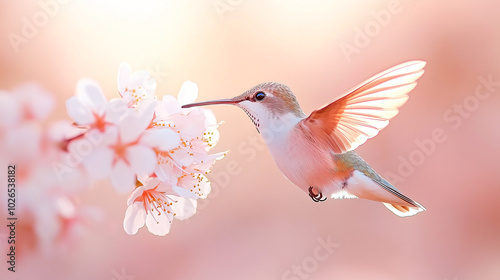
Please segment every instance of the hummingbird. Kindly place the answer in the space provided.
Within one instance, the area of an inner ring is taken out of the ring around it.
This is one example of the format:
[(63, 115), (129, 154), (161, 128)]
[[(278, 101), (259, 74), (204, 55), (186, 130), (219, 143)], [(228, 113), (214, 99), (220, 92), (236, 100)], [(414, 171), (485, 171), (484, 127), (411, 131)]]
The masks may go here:
[(184, 105), (183, 108), (219, 104), (230, 104), (241, 108), (250, 118), (258, 131), (262, 136), (277, 166), (285, 177), (309, 195), (314, 202), (320, 202), (328, 199), (361, 198), (381, 202), (395, 214), (402, 217), (412, 216), (426, 208), (403, 194), (379, 174), (353, 150), (379, 133), (399, 111), (398, 109), (408, 100), (408, 93), (415, 88), (416, 82), (423, 74), (426, 63), (422, 61), (408, 61), (382, 72), (368, 79), (332, 102), (314, 111), (308, 117), (302, 110), (294, 94), (287, 85), (274, 82), (262, 83), (233, 98), (201, 102)]

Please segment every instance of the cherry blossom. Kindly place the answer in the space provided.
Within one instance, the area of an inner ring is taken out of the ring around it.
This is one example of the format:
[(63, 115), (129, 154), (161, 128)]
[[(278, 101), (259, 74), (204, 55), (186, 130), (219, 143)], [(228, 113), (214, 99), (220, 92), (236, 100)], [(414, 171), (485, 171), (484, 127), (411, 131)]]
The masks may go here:
[[(121, 64), (118, 73), (118, 95), (109, 100), (97, 83), (88, 79), (82, 79), (77, 83), (75, 95), (66, 100), (66, 110), (70, 120), (59, 121), (52, 124), (45, 123), (56, 104), (53, 95), (36, 84), (26, 84), (9, 91), (0, 91), (0, 151), (3, 156), (0, 161), (4, 165), (14, 161), (19, 167), (17, 178), (20, 200), (18, 211), (24, 216), (23, 234), (30, 237), (33, 245), (31, 249), (46, 252), (57, 251), (60, 244), (75, 245), (90, 220), (97, 221), (101, 216), (99, 210), (80, 201), (81, 191), (88, 191), (97, 179), (107, 178), (117, 192), (128, 192), (127, 208), (123, 222), (124, 230), (129, 234), (134, 234), (145, 225), (151, 233), (166, 236), (174, 219), (185, 220), (196, 213), (197, 199), (206, 199), (211, 190), (209, 174), (214, 163), (224, 156), (225, 152), (209, 154), (218, 141), (219, 137), (217, 120), (211, 111), (203, 108), (182, 109), (180, 105), (194, 102), (198, 95), (198, 86), (192, 81), (184, 82), (177, 96), (165, 95), (159, 100), (155, 95), (156, 83), (147, 71), (133, 72), (128, 64)], [(4, 191), (0, 207), (7, 201)], [(99, 188), (90, 190), (97, 195)]]
[(178, 133), (181, 140), (178, 146), (166, 152), (158, 153), (158, 166), (155, 173), (162, 182), (172, 185), (174, 190), (180, 195), (191, 198), (206, 198), (211, 191), (210, 182), (204, 175), (209, 173), (212, 166), (217, 159), (221, 159), (226, 153), (224, 152), (210, 155), (207, 153), (216, 143), (218, 139), (218, 133), (216, 134), (218, 125), (210, 110), (202, 109), (190, 110), (192, 109), (181, 109), (181, 104), (186, 103), (193, 102), (196, 98), (198, 94), (198, 87), (192, 81), (187, 81), (182, 86), (177, 100), (170, 97), (165, 97), (157, 108), (156, 113), (156, 118), (153, 122), (155, 126), (167, 127), (171, 128)]
[(125, 104), (122, 100), (117, 99), (110, 102), (107, 100), (99, 86), (94, 82), (86, 79), (82, 79), (77, 83), (76, 95), (70, 98), (66, 101), (67, 113), (74, 121), (76, 125), (90, 129), (96, 129), (101, 132), (105, 131), (107, 127), (117, 122), (120, 117), (128, 111)]
[(120, 65), (118, 75), (118, 91), (120, 95), (129, 107), (134, 107), (141, 101), (145, 99), (152, 98), (156, 89), (157, 85), (156, 81), (151, 76), (147, 71), (132, 72), (131, 68), (129, 64), (124, 63)]
[(124, 229), (128, 234), (136, 234), (139, 228), (143, 227), (145, 224), (150, 232), (156, 235), (162, 236), (168, 234), (170, 230), (171, 224), (174, 218), (181, 220), (191, 217), (196, 211), (196, 200), (177, 196), (170, 187), (165, 184), (161, 183), (159, 179), (155, 177), (149, 177), (137, 181), (138, 186), (131, 194), (127, 202), (128, 206), (123, 223)]

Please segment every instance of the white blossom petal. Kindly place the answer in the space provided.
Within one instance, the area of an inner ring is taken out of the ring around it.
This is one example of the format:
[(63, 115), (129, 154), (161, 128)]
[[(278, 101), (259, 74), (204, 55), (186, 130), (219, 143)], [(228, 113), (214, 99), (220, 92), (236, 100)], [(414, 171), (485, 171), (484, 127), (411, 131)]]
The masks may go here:
[(138, 176), (139, 179), (138, 180), (143, 184), (143, 188), (146, 190), (157, 188), (157, 191), (159, 191), (157, 187), (159, 186), (161, 182), (160, 181), (157, 177), (145, 176)]
[(114, 188), (120, 192), (124, 193), (129, 192), (134, 188), (135, 184), (135, 176), (131, 168), (122, 160), (118, 160), (112, 168), (110, 176), (111, 182)]
[(162, 101), (158, 105), (155, 110), (156, 117), (160, 119), (163, 119), (168, 117), (174, 114), (176, 114), (181, 112), (181, 106), (176, 98), (170, 95), (164, 95)]
[(218, 124), (215, 115), (212, 110), (203, 108), (200, 108), (204, 114), (207, 121), (206, 121), (208, 126), (217, 126)]
[(181, 197), (189, 198), (194, 199), (198, 199), (199, 197), (196, 193), (192, 192), (189, 190), (181, 187), (175, 186), (172, 187), (172, 188), (174, 192)]
[(148, 107), (144, 108), (144, 110), (140, 113), (133, 111), (129, 111), (127, 115), (123, 117), (119, 124), (119, 128), (121, 140), (124, 143), (130, 143), (136, 141), (138, 138), (150, 124), (152, 120), (154, 111), (154, 104), (150, 104)]
[(108, 104), (108, 107), (105, 118), (106, 120), (107, 121), (114, 124), (118, 124), (120, 120), (130, 112), (134, 110), (133, 108), (129, 108), (126, 102), (122, 99), (115, 98), (115, 99), (110, 100)]
[(204, 113), (200, 110), (192, 110), (186, 115), (182, 114), (176, 117), (174, 123), (176, 128), (174, 129), (181, 133), (181, 138), (186, 139), (194, 139), (203, 135), (206, 130), (207, 126), (206, 125), (206, 121)]
[(158, 100), (151, 98), (147, 98), (149, 99), (144, 99), (142, 102), (137, 105), (136, 110), (142, 118), (143, 117), (149, 119), (150, 121), (152, 120), (155, 109), (160, 102)]
[(133, 190), (133, 191), (129, 196), (129, 198), (127, 200), (127, 205), (129, 206), (135, 203), (135, 201), (138, 197), (142, 196), (144, 192), (144, 188), (142, 187), (138, 187)]
[(198, 88), (197, 84), (193, 82), (188, 80), (189, 81), (185, 81), (181, 87), (180, 91), (178, 95), (178, 99), (180, 104), (183, 105), (194, 102), (197, 99), (198, 95)]
[(98, 114), (96, 115), (102, 116), (105, 112), (108, 102), (102, 91), (98, 85), (93, 81), (86, 79), (81, 79), (77, 84), (76, 95), (83, 105), (91, 109), (92, 112)]
[(183, 220), (187, 219), (191, 217), (196, 213), (197, 205), (197, 200), (188, 198), (180, 197), (175, 197), (176, 203), (173, 203), (171, 207), (175, 214), (175, 218), (179, 220)]
[(200, 174), (196, 174), (194, 175), (188, 175), (183, 177), (179, 179), (178, 186), (179, 187), (183, 188), (191, 193), (194, 193), (197, 197), (182, 195), (183, 194), (188, 193), (183, 191), (181, 193), (179, 189), (173, 188), (180, 195), (185, 197), (198, 198), (206, 198), (211, 191), (211, 187), (210, 182), (204, 175)]
[(167, 213), (161, 210), (158, 211), (154, 210), (148, 214), (146, 218), (146, 224), (149, 231), (154, 234), (159, 236), (163, 236), (169, 233), (171, 225), (171, 223), (173, 219), (173, 214), (171, 210), (170, 212), (172, 213)]
[(91, 110), (82, 103), (77, 96), (73, 96), (66, 100), (66, 106), (67, 112), (70, 117), (76, 124), (81, 125), (87, 125), (91, 123), (95, 120), (95, 118), (92, 114)]
[(139, 142), (150, 147), (155, 148), (161, 151), (167, 151), (172, 149), (180, 145), (180, 138), (178, 134), (170, 129), (166, 128), (161, 128), (157, 129), (147, 129), (141, 138)]
[(182, 170), (175, 166), (174, 165), (172, 161), (168, 156), (167, 158), (163, 158), (160, 160), (162, 160), (161, 164), (158, 164), (155, 170), (155, 173), (160, 181), (164, 183), (169, 185), (173, 185), (177, 184), (178, 179), (182, 174)]
[(145, 124), (135, 112), (131, 112), (124, 117), (119, 124), (119, 128), (120, 138), (123, 143), (130, 143), (136, 141), (141, 134), (143, 133), (147, 126), (143, 124)]
[(170, 154), (170, 156), (173, 160), (178, 166), (183, 167), (188, 166), (194, 163), (195, 163), (195, 158), (189, 155), (193, 153), (193, 151), (189, 148), (182, 149), (183, 147), (181, 146), (181, 150), (173, 150)]
[(143, 71), (138, 71), (133, 73), (130, 81), (131, 88), (135, 88), (136, 90), (140, 90), (144, 89), (148, 95), (156, 90), (156, 85), (157, 87), (156, 81), (151, 76), (149, 72), (142, 70)]
[(143, 175), (148, 175), (154, 172), (157, 162), (156, 153), (150, 148), (144, 146), (138, 145), (127, 148), (126, 156), (129, 162), (134, 173), (140, 176)]
[(126, 63), (122, 63), (119, 67), (118, 74), (118, 90), (121, 96), (122, 95), (123, 97), (123, 93), (126, 91), (127, 83), (130, 79), (132, 71), (130, 65)]
[(91, 146), (92, 150), (88, 155), (80, 154), (77, 148), (72, 148), (83, 141), (87, 141), (85, 139), (75, 142), (70, 145), (69, 149), (73, 157), (78, 158), (83, 158), (83, 163), (86, 170), (89, 175), (92, 179), (100, 179), (108, 177), (110, 175), (113, 159), (115, 155), (113, 151), (107, 147), (101, 146)]
[(127, 234), (133, 235), (137, 233), (139, 228), (143, 227), (145, 223), (146, 217), (146, 212), (141, 203), (140, 202), (136, 202), (129, 206), (128, 207), (126, 211), (124, 220), (123, 225), (124, 229)]

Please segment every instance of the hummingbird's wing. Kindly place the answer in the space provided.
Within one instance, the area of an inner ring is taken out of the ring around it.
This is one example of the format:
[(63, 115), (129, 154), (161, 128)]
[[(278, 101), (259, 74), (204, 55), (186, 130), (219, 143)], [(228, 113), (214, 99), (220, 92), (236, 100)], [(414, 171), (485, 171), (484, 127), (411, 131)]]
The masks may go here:
[(333, 102), (315, 111), (308, 117), (301, 121), (300, 125), (302, 129), (330, 146), (335, 153), (343, 153), (354, 149), (363, 143), (368, 139), (377, 135), (379, 131), (388, 125), (389, 120), (399, 112), (398, 108), (407, 101), (409, 92), (416, 86), (416, 80), (423, 74), (426, 63), (422, 61), (410, 61), (391, 68), (367, 80)]

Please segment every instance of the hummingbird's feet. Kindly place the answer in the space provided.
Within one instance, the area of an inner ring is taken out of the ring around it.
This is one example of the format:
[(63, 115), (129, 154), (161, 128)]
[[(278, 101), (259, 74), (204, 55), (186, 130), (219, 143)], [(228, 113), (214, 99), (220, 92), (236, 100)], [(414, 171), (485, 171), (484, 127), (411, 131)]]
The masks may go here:
[(317, 195), (313, 192), (313, 188), (311, 185), (308, 190), (309, 190), (309, 195), (314, 202), (321, 202), (326, 200), (327, 198), (326, 196), (325, 198), (319, 190)]

